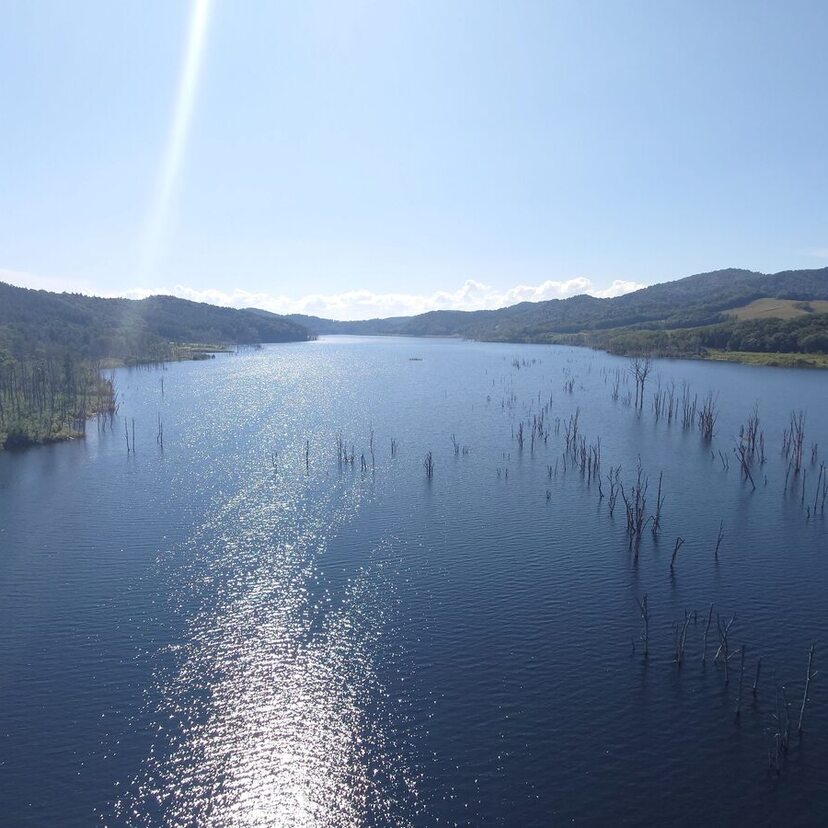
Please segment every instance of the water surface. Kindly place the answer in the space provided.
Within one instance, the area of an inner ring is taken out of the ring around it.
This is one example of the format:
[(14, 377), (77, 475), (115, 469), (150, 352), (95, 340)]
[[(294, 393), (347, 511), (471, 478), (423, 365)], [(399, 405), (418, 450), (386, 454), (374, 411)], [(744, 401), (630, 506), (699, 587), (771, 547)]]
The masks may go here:
[[(798, 719), (809, 645), (817, 640), (817, 662), (828, 658), (828, 532), (815, 487), (827, 441), (828, 374), (697, 362), (657, 361), (641, 414), (628, 404), (627, 361), (587, 350), (435, 340), (332, 337), (155, 369), (118, 371), (121, 412), (110, 425), (92, 424), (86, 440), (0, 457), (0, 819), (7, 825), (499, 825), (697, 823), (824, 824), (828, 816), (828, 682), (817, 676), (808, 703), (804, 738), (794, 738), (779, 775), (767, 773), (776, 684), (783, 685)], [(596, 485), (562, 457), (565, 424), (575, 411), (588, 444), (601, 439), (602, 475), (620, 463), (626, 488), (639, 461), (650, 479), (650, 511), (660, 473), (665, 497), (660, 536), (645, 533), (637, 563), (628, 546), (621, 500), (612, 516)], [(717, 399), (719, 417), (712, 445), (651, 409), (657, 382)], [(733, 622), (732, 647), (746, 646), (747, 673), (741, 717), (737, 722), (738, 657), (725, 684), (723, 665), (700, 661), (709, 604)], [(753, 470), (756, 489), (742, 479), (732, 448), (757, 403), (768, 460)], [(786, 483), (781, 439), (793, 409), (806, 411), (805, 498), (800, 475)], [(685, 664), (674, 664), (674, 629), (686, 611), (699, 613), (688, 628)], [(543, 412), (545, 436), (519, 449), (515, 432)], [(649, 659), (644, 659), (637, 599), (647, 594), (651, 611)], [(353, 465), (336, 462), (339, 434), (354, 457)], [(135, 419), (135, 451), (127, 451), (123, 425)], [(758, 656), (764, 661), (757, 697), (749, 689)], [(677, 535), (685, 539), (672, 572), (670, 562)], [(430, 450), (436, 463), (428, 481), (422, 461)], [(618, 401), (611, 398), (617, 370), (623, 372)], [(714, 552), (720, 520), (725, 532), (717, 561)]]

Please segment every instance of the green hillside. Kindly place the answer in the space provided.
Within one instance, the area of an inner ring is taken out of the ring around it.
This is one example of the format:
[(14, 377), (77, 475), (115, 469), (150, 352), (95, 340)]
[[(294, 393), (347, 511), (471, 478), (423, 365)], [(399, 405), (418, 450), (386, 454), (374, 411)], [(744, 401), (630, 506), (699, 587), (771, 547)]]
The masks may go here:
[(800, 300), (828, 299), (828, 268), (819, 270), (789, 271), (771, 275), (742, 270), (722, 270), (655, 285), (616, 298), (602, 299), (583, 295), (566, 299), (535, 303), (525, 303), (495, 311), (461, 312), (435, 312), (412, 318), (400, 328), (400, 332), (410, 334), (451, 333), (489, 340), (543, 340), (551, 334), (575, 333), (636, 326), (661, 329), (697, 327), (726, 321), (726, 311), (764, 297)]
[(282, 317), (271, 315), (265, 317), (249, 311), (227, 308), (165, 296), (154, 296), (142, 300), (106, 299), (75, 294), (57, 294), (39, 290), (30, 290), (0, 283), (0, 345), (17, 358), (62, 356), (67, 352), (80, 359), (110, 358), (133, 362), (170, 358), (177, 343), (208, 343), (212, 345), (245, 344), (268, 342), (300, 341), (308, 339), (307, 329)]
[(151, 362), (201, 354), (191, 343), (212, 347), (263, 342), (303, 341), (310, 338), (306, 328), (280, 317), (192, 302), (172, 297), (156, 296), (141, 300), (109, 299), (24, 289), (0, 282), (0, 448), (65, 439), (84, 432), (86, 418), (91, 414), (115, 410), (115, 391), (110, 382), (102, 377), (100, 369), (102, 360), (130, 363)]
[(214, 346), (268, 342), (303, 341), (316, 334), (455, 336), (491, 341), (563, 343), (598, 347), (618, 354), (647, 353), (675, 356), (704, 356), (793, 365), (825, 365), (828, 346), (828, 268), (766, 274), (736, 269), (722, 270), (659, 284), (617, 298), (601, 299), (585, 295), (484, 311), (436, 311), (416, 316), (346, 322), (301, 315), (285, 317), (257, 309), (235, 310), (158, 295), (144, 300), (108, 299), (23, 289), (0, 283), (0, 445), (60, 439), (73, 433), (88, 414), (114, 407), (114, 391), (100, 376), (100, 361), (147, 362), (198, 354), (198, 347), (183, 349), (188, 342)]
[[(828, 331), (828, 316), (819, 313), (828, 297), (828, 268), (766, 274), (737, 269), (719, 270), (659, 284), (615, 298), (604, 299), (583, 295), (561, 300), (522, 304), (491, 311), (436, 311), (408, 318), (357, 322), (339, 322), (303, 317), (310, 331), (321, 333), (356, 333), (457, 336), (490, 341), (561, 342), (600, 347), (622, 354), (640, 350), (676, 355), (700, 355), (706, 348), (738, 351), (826, 353), (825, 336)], [(775, 315), (744, 312), (746, 308), (765, 307), (760, 300), (772, 300), (774, 305), (805, 307), (801, 313), (784, 312), (787, 322)]]

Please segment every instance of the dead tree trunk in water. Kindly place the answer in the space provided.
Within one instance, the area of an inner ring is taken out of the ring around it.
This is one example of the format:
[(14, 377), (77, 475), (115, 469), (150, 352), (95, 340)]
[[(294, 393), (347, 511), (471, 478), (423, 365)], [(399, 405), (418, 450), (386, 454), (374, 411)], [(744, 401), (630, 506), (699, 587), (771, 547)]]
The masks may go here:
[(706, 397), (698, 416), (698, 425), (703, 438), (706, 442), (710, 442), (712, 439), (716, 422), (718, 417), (716, 402), (711, 391)]
[(642, 639), (644, 643), (644, 654), (645, 660), (648, 656), (649, 626), (649, 620), (648, 597), (646, 592), (641, 600), (636, 599), (639, 608), (640, 614), (643, 624), (643, 630)]
[(809, 653), (808, 665), (807, 670), (805, 687), (798, 725), (798, 734), (801, 735), (803, 730), (804, 716), (807, 699), (811, 681), (815, 675), (812, 669), (815, 647), (815, 643), (812, 643)]
[(657, 535), (661, 527), (661, 512), (664, 501), (662, 494), (662, 488), (663, 472), (661, 472), (659, 476), (659, 481), (657, 494), (656, 511), (653, 517), (651, 530), (654, 536)]
[(646, 508), (646, 496), (648, 485), (648, 479), (644, 474), (639, 461), (637, 468), (637, 475), (630, 494), (629, 498), (622, 484), (619, 488), (625, 504), (627, 523), (627, 532), (629, 536), (629, 548), (634, 551), (634, 561), (638, 561), (641, 539), (646, 522), (645, 518)]
[(703, 637), (703, 645), (702, 662), (704, 663), (706, 660), (706, 656), (707, 640), (712, 621), (712, 615), (714, 607), (714, 603), (711, 603), (707, 622)]
[(676, 539), (674, 550), (672, 555), (670, 569), (673, 570), (678, 552), (684, 543), (684, 539), (679, 536)]
[(608, 503), (610, 516), (612, 517), (616, 503), (618, 494), (621, 487), (619, 478), (620, 479), (621, 465), (610, 468), (607, 478), (610, 487)]
[(691, 617), (689, 613), (685, 609), (685, 616), (683, 624), (680, 627), (678, 623), (674, 624), (675, 652), (675, 662), (680, 669), (683, 661), (687, 630)]
[(717, 624), (720, 640), (720, 645), (714, 660), (717, 660), (721, 654), (724, 663), (725, 671), (725, 684), (729, 684), (729, 660), (730, 656), (728, 635), (731, 627), (735, 619), (734, 615), (728, 622), (722, 624), (721, 619), (717, 617)]
[(718, 555), (721, 543), (724, 537), (723, 526), (723, 521), (720, 521), (720, 525), (718, 533), (714, 556), (717, 561), (718, 559)]
[(757, 662), (757, 666), (756, 671), (754, 682), (752, 688), (752, 693), (754, 697), (757, 695), (759, 679), (760, 677), (762, 662), (762, 658), (760, 657)]
[(741, 658), (739, 682), (737, 699), (736, 714), (736, 718), (739, 719), (741, 714), (742, 695), (744, 674), (746, 646), (743, 644), (741, 648)]
[(644, 399), (644, 392), (646, 380), (652, 369), (652, 361), (650, 357), (643, 357), (637, 356), (630, 359), (630, 372), (633, 376), (635, 381), (635, 408), (640, 411), (643, 407)]
[(749, 480), (751, 483), (754, 491), (756, 487), (751, 471), (751, 456), (743, 443), (740, 443), (733, 449), (740, 462), (740, 469), (744, 480)]

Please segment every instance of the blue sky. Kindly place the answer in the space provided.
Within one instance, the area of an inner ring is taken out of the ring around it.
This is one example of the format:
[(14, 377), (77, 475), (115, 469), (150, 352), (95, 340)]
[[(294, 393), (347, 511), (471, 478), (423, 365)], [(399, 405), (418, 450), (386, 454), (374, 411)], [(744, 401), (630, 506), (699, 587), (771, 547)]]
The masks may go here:
[(217, 302), (353, 318), (449, 307), (482, 307), (588, 291), (604, 295), (720, 267), (740, 266), (764, 271), (828, 265), (828, 4), (821, 2), (460, 2), (282, 3), (239, 0), (3, 1), (0, 11), (0, 279), (31, 286), (137, 296), (160, 291)]

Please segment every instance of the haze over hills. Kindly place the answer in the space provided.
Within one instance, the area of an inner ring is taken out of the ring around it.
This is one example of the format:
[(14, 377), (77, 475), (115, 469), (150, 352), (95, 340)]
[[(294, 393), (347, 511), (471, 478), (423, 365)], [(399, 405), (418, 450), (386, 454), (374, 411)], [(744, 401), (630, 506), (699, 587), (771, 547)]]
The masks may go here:
[[(692, 331), (703, 339), (713, 333), (755, 330), (757, 325), (776, 334), (779, 325), (825, 328), (821, 306), (775, 311), (773, 302), (757, 316), (736, 311), (764, 298), (802, 303), (828, 301), (828, 268), (766, 274), (739, 269), (722, 270), (658, 284), (614, 298), (598, 298), (586, 295), (540, 302), (526, 302), (495, 310), (463, 311), (434, 311), (411, 317), (342, 321), (302, 315), (283, 316), (254, 308), (239, 310), (165, 296), (153, 296), (142, 300), (110, 299), (26, 289), (0, 283), (0, 347), (19, 359), (68, 353), (79, 359), (115, 358), (130, 361), (165, 357), (171, 343), (198, 343), (218, 345), (269, 342), (302, 341), (314, 335), (341, 334), (431, 336), (455, 336), (492, 341), (569, 342), (626, 351), (647, 345), (640, 337), (648, 337), (652, 350), (693, 351), (682, 331)], [(699, 341), (698, 346), (737, 348), (732, 344)], [(773, 350), (797, 350), (798, 341), (786, 345)]]
[(536, 303), (526, 302), (496, 310), (428, 312), (419, 316), (344, 322), (307, 316), (282, 316), (258, 309), (234, 309), (158, 295), (141, 300), (109, 299), (20, 288), (0, 282), (0, 447), (72, 437), (91, 412), (113, 410), (116, 390), (98, 371), (102, 358), (133, 363), (199, 357), (208, 346), (311, 340), (316, 334), (354, 334), (462, 337), (481, 340), (569, 344), (597, 347), (619, 354), (643, 353), (666, 356), (716, 357), (792, 365), (828, 366), (828, 312), (828, 268), (766, 274), (734, 269), (697, 275), (647, 288), (615, 298), (597, 298), (587, 295)]
[(113, 358), (128, 361), (168, 358), (171, 343), (196, 343), (216, 345), (307, 340), (309, 335), (306, 328), (282, 317), (261, 315), (247, 311), (194, 302), (170, 296), (154, 296), (140, 300), (102, 298), (21, 288), (0, 282), (0, 349), (18, 358), (62, 356), (68, 352), (75, 359)]
[(526, 302), (495, 310), (463, 311), (431, 311), (417, 316), (357, 321), (340, 321), (300, 315), (288, 315), (288, 319), (304, 326), (313, 334), (347, 334), (451, 335), (487, 340), (546, 341), (552, 335), (602, 331), (637, 326), (652, 329), (689, 328), (727, 322), (727, 311), (762, 298), (788, 299), (800, 301), (828, 299), (828, 268), (766, 274), (740, 269), (725, 269), (658, 284), (614, 298), (598, 298), (587, 295), (537, 302)]

